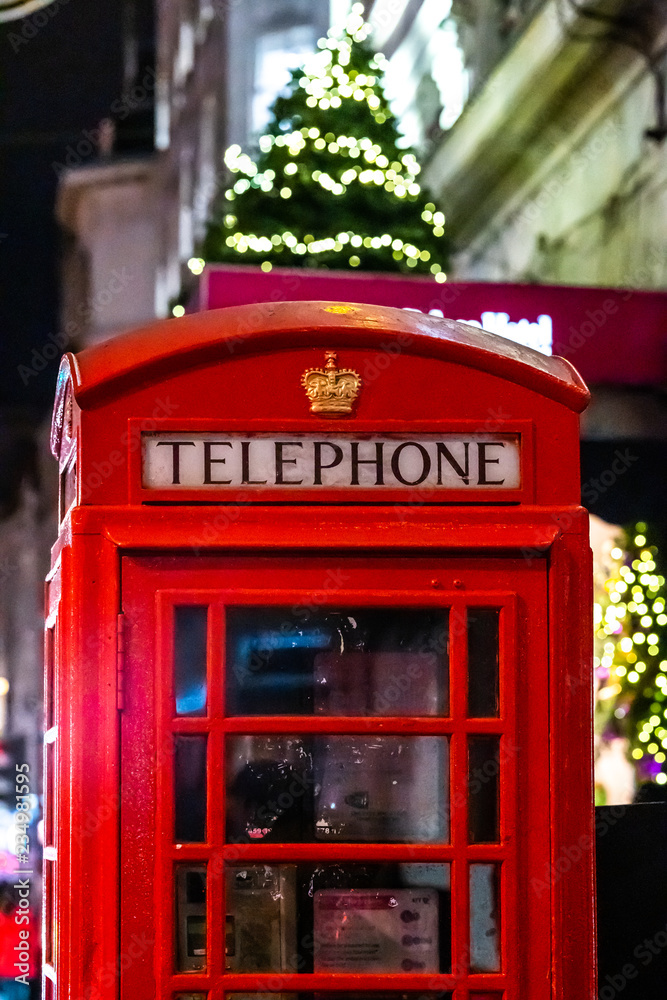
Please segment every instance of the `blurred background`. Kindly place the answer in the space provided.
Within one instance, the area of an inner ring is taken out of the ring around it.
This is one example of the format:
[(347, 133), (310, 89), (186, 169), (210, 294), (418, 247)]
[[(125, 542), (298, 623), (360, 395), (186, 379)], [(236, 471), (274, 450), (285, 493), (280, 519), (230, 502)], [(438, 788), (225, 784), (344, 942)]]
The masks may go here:
[[(530, 288), (535, 302), (553, 286), (610, 289), (612, 303), (623, 302), (638, 321), (620, 332), (580, 311), (561, 335), (575, 365), (581, 340), (594, 399), (581, 424), (582, 500), (594, 515), (592, 539), (596, 560), (597, 801), (608, 806), (665, 798), (667, 737), (667, 617), (665, 613), (667, 378), (666, 280), (667, 198), (665, 75), (667, 71), (667, 4), (662, 0), (371, 0), (353, 5), (343, 0), (127, 0), (0, 3), (0, 331), (4, 362), (0, 370), (0, 859), (12, 849), (14, 762), (27, 761), (35, 778), (32, 820), (38, 823), (42, 728), (42, 592), (57, 527), (57, 470), (46, 445), (59, 356), (148, 321), (203, 306), (199, 276), (233, 257), (237, 217), (224, 214), (254, 183), (255, 166), (272, 146), (261, 137), (289, 134), (299, 121), (288, 98), (327, 71), (300, 68), (346, 29), (366, 50), (375, 75), (365, 79), (368, 106), (390, 107), (385, 119), (403, 135), (396, 148), (413, 152), (430, 199), (430, 225), (444, 215), (447, 266), (423, 272), (460, 288), (477, 282)], [(305, 260), (280, 258), (277, 265), (316, 266), (313, 253)], [(270, 273), (274, 258), (238, 261)], [(328, 110), (315, 98), (324, 136)], [(340, 268), (359, 267), (359, 257), (341, 258)]]

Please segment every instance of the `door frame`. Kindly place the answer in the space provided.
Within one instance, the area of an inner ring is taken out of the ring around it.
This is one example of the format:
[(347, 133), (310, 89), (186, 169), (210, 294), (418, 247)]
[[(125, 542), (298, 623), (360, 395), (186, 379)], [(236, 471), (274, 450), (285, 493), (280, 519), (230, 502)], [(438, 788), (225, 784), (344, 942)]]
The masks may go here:
[[(57, 970), (75, 994), (116, 995), (119, 960), (119, 886), (120, 718), (115, 691), (119, 680), (116, 623), (121, 604), (121, 560), (124, 555), (146, 551), (167, 556), (205, 552), (329, 551), (357, 553), (379, 549), (396, 556), (409, 550), (446, 554), (497, 555), (517, 553), (527, 561), (544, 560), (547, 566), (549, 595), (551, 858), (542, 875), (552, 893), (552, 1000), (595, 997), (595, 889), (592, 754), (592, 556), (589, 545), (587, 512), (579, 506), (454, 507), (426, 504), (401, 507), (340, 505), (266, 506), (250, 505), (74, 507), (52, 557), (75, 570), (81, 597), (67, 589), (62, 593), (63, 639), (67, 663), (76, 665), (64, 709), (60, 799), (65, 827), (58, 854), (64, 889), (72, 902), (60, 927), (60, 955), (71, 960), (71, 971)], [(576, 844), (580, 860), (568, 863), (566, 877), (558, 872), (566, 848)], [(79, 962), (78, 955), (95, 955), (94, 961)], [(95, 724), (84, 725), (92, 711)], [(104, 901), (98, 909), (91, 901)]]
[[(217, 977), (222, 971), (221, 936), (210, 935), (212, 976), (180, 974), (173, 978), (173, 895), (171, 869), (176, 860), (170, 807), (173, 779), (163, 754), (168, 744), (165, 727), (182, 732), (202, 731), (202, 719), (173, 719), (171, 690), (169, 608), (179, 603), (209, 605), (211, 715), (222, 707), (222, 684), (212, 683), (211, 658), (222, 659), (221, 628), (224, 605), (293, 606), (312, 596), (313, 578), (322, 580), (321, 571), (345, 565), (354, 582), (324, 596), (329, 606), (449, 607), (454, 628), (464, 620), (463, 607), (503, 607), (501, 648), (506, 659), (510, 659), (516, 645), (532, 645), (522, 655), (537, 664), (548, 658), (546, 563), (484, 555), (473, 559), (423, 552), (394, 555), (289, 554), (163, 558), (147, 555), (124, 559), (124, 612), (129, 619), (126, 704), (123, 735), (130, 785), (136, 780), (137, 742), (152, 722), (148, 711), (140, 723), (133, 715), (141, 702), (145, 709), (160, 688), (162, 692), (144, 766), (146, 780), (153, 759), (157, 779), (144, 815), (149, 826), (156, 812), (160, 830), (154, 848), (158, 875), (154, 894), (145, 898), (143, 924), (158, 912), (155, 975), (184, 990), (207, 989), (212, 1000), (224, 989)], [(467, 775), (465, 732), (506, 732), (502, 742), (503, 847), (467, 846), (466, 807), (453, 809), (450, 847), (386, 845), (370, 850), (361, 844), (327, 846), (326, 856), (332, 860), (400, 859), (453, 861), (452, 910), (453, 941), (467, 941), (467, 881), (462, 878), (469, 860), (500, 860), (502, 854), (503, 956), (524, 950), (524, 959), (499, 975), (475, 975), (470, 981), (478, 990), (505, 987), (506, 1000), (521, 998), (520, 980), (525, 978), (535, 1000), (538, 990), (549, 990), (544, 970), (550, 936), (549, 907), (526, 891), (530, 879), (519, 877), (518, 860), (539, 852), (546, 863), (549, 843), (548, 754), (548, 675), (544, 674), (541, 685), (521, 685), (519, 668), (514, 673), (515, 690), (509, 692), (501, 669), (501, 718), (465, 724), (465, 644), (453, 635), (451, 666), (452, 708), (449, 719), (423, 719), (404, 727), (399, 720), (373, 719), (373, 730), (385, 732), (451, 733), (451, 769)], [(207, 859), (215, 877), (209, 879), (208, 908), (211, 927), (214, 913), (222, 913), (221, 859), (301, 860), (322, 850), (299, 845), (249, 850), (239, 847), (223, 847), (221, 811), (216, 819), (212, 809), (207, 851), (183, 844), (176, 857), (194, 862)], [(251, 719), (227, 720), (226, 731), (369, 732), (369, 721), (277, 716), (265, 723)], [(130, 856), (150, 859), (151, 830), (136, 823), (139, 804), (123, 794), (128, 819), (123, 840), (129, 845), (120, 862), (129, 875)], [(223, 801), (221, 726), (210, 721), (209, 734), (209, 800)], [(356, 987), (424, 990), (424, 976), (402, 974), (398, 976), (353, 978)], [(323, 990), (332, 983), (325, 974), (280, 975), (284, 990)], [(513, 754), (540, 774), (543, 802), (520, 787)], [(251, 992), (276, 980), (276, 976), (228, 975), (224, 987)], [(453, 973), (428, 977), (429, 988), (441, 990), (460, 982), (465, 954), (453, 955)], [(134, 664), (149, 662), (155, 633), (155, 664), (135, 687), (129, 678)], [(275, 585), (289, 572), (311, 576), (300, 588)], [(128, 947), (139, 929), (131, 922), (121, 929), (121, 943)], [(531, 811), (530, 835), (521, 836), (519, 812)], [(533, 936), (519, 932), (519, 909), (529, 916)], [(407, 590), (397, 578), (407, 575), (422, 579), (420, 588)], [(517, 603), (530, 606), (536, 618), (532, 625), (523, 608), (521, 637)], [(129, 974), (132, 982), (128, 996), (139, 997), (136, 964)], [(215, 577), (239, 578), (237, 588), (221, 581), (215, 586)], [(136, 902), (142, 890), (136, 881), (131, 895)], [(450, 579), (449, 585), (434, 579), (433, 572)], [(515, 722), (524, 707), (520, 736)], [(336, 975), (333, 980), (340, 989), (346, 976)], [(381, 590), (368, 574), (386, 582)], [(387, 576), (397, 579), (393, 587), (386, 586)], [(147, 979), (146, 998), (155, 986)], [(508, 586), (507, 575), (514, 574), (515, 585)], [(468, 995), (459, 987), (457, 999)]]

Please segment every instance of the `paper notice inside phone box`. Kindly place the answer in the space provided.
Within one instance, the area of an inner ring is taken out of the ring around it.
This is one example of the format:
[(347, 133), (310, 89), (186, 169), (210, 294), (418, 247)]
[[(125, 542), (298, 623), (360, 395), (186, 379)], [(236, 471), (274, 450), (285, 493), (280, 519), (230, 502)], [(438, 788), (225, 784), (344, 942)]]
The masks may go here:
[(394, 890), (331, 890), (318, 890), (314, 895), (314, 972), (407, 973), (439, 973), (438, 921), (438, 893), (431, 890), (400, 889)]

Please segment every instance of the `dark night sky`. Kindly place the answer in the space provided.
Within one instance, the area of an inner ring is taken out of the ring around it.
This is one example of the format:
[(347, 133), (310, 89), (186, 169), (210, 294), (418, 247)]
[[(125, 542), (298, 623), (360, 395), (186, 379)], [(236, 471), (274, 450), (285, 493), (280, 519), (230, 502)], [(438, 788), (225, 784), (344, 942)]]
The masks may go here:
[(48, 343), (48, 335), (57, 332), (58, 288), (57, 246), (59, 237), (53, 213), (57, 176), (52, 164), (63, 161), (69, 145), (82, 139), (82, 129), (94, 127), (109, 111), (110, 103), (120, 94), (122, 73), (120, 0), (92, 3), (88, 0), (55, 0), (45, 26), (37, 28), (37, 15), (0, 26), (0, 234), (0, 330), (5, 358), (0, 384), (0, 399), (3, 411), (19, 409), (27, 418), (48, 412), (52, 401), (57, 358), (41, 374), (24, 384), (17, 366), (32, 363), (31, 351)]
[(0, 517), (13, 509), (21, 476), (36, 474), (34, 429), (51, 411), (60, 350), (35, 377), (20, 371), (35, 365), (35, 352), (53, 354), (51, 337), (58, 334), (59, 288), (59, 246), (62, 237), (54, 217), (57, 176), (54, 164), (64, 163), (69, 148), (84, 139), (83, 130), (95, 128), (123, 91), (123, 29), (128, 13), (143, 5), (152, 21), (152, 0), (57, 0), (49, 7), (22, 20), (0, 25), (0, 340), (3, 363), (0, 367)]

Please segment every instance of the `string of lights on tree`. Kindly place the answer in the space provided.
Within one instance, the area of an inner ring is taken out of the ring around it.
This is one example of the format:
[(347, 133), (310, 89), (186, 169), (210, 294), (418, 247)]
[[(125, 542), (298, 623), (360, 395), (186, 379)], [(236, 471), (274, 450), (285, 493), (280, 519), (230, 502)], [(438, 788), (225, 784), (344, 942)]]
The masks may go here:
[(610, 726), (622, 732), (629, 740), (631, 755), (641, 779), (649, 779), (661, 785), (667, 784), (667, 619), (664, 576), (658, 572), (658, 546), (648, 544), (648, 527), (640, 521), (628, 534), (623, 548), (620, 544), (612, 550), (613, 568), (595, 607), (596, 646), (595, 667), (600, 686), (597, 699), (598, 729), (604, 733)]
[(288, 92), (274, 101), (271, 122), (259, 140), (259, 151), (254, 159), (235, 145), (226, 150), (225, 161), (232, 177), (207, 232), (201, 256), (188, 262), (192, 273), (200, 274), (206, 261), (258, 264), (267, 272), (276, 264), (288, 266), (348, 268), (430, 274), (440, 283), (446, 279), (447, 246), (443, 214), (423, 190), (419, 181), (420, 167), (414, 152), (404, 146), (381, 85), (384, 57), (374, 54), (365, 43), (371, 27), (363, 20), (363, 6), (356, 3), (339, 38), (332, 33), (318, 43), (319, 51), (305, 67), (293, 72)]

